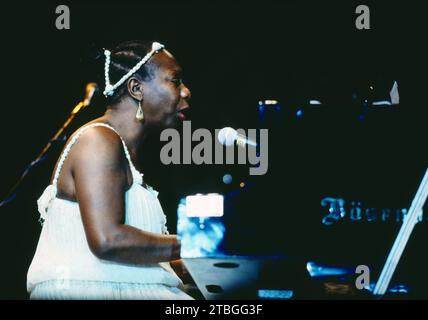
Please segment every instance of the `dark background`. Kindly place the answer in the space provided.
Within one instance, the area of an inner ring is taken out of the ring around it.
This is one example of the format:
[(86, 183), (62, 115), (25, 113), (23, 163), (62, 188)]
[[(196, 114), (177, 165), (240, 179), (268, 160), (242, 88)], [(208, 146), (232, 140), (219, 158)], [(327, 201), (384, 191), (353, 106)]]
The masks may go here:
[[(395, 222), (340, 222), (330, 228), (320, 224), (324, 213), (319, 201), (324, 197), (331, 196), (362, 201), (365, 207), (384, 208), (408, 208), (427, 167), (426, 128), (426, 19), (421, 6), (413, 2), (328, 2), (291, 1), (286, 3), (270, 1), (251, 3), (247, 1), (206, 3), (178, 1), (116, 1), (39, 1), (32, 4), (17, 3), (3, 7), (1, 13), (2, 109), (2, 158), (0, 192), (3, 198), (26, 166), (39, 152), (64, 121), (74, 106), (82, 97), (85, 84), (103, 77), (103, 59), (95, 59), (99, 50), (129, 39), (154, 39), (164, 44), (176, 57), (184, 69), (184, 81), (192, 92), (192, 128), (203, 127), (213, 129), (228, 126), (239, 128), (269, 127), (269, 170), (265, 176), (248, 178), (248, 166), (162, 166), (159, 162), (157, 136), (148, 142), (141, 159), (141, 166), (148, 183), (160, 191), (160, 199), (167, 214), (170, 231), (175, 232), (177, 202), (181, 197), (198, 192), (219, 192), (234, 196), (226, 197), (229, 249), (232, 253), (261, 254), (279, 253), (339, 265), (367, 264), (373, 268), (375, 278), (385, 260), (399, 227)], [(0, 239), (2, 261), (0, 271), (0, 298), (26, 298), (25, 284), (26, 272), (35, 249), (40, 230), (36, 201), (48, 183), (53, 166), (63, 146), (63, 141), (57, 141), (50, 152), (48, 160), (36, 167), (23, 183), (15, 200), (0, 209), (2, 228)], [(427, 226), (427, 220), (417, 226), (398, 270), (397, 280), (414, 285), (423, 294), (428, 278), (425, 274)], [(81, 112), (67, 130), (67, 137), (80, 126), (103, 112), (104, 100), (101, 94), (94, 97), (91, 106)], [(394, 80), (399, 83), (400, 105), (393, 108), (372, 108), (364, 105), (364, 100), (387, 99)], [(370, 5), (371, 13), (371, 30), (355, 29), (355, 7), (360, 4)], [(55, 29), (55, 7), (67, 3), (71, 12), (71, 30)], [(281, 111), (268, 113), (267, 121), (261, 124), (258, 119), (258, 100), (275, 99), (281, 103)], [(323, 107), (313, 108), (305, 104), (309, 99), (319, 99), (325, 103)], [(227, 186), (222, 183), (224, 173), (233, 174), (233, 183)], [(295, 117), (298, 109), (303, 109), (303, 118)], [(238, 188), (241, 181), (247, 182), (247, 189)]]

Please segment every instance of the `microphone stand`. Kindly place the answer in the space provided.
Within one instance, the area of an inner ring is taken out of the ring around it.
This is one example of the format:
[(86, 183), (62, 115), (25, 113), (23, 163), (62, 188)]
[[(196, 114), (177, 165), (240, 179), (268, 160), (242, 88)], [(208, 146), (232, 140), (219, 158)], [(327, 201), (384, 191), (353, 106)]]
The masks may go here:
[(80, 110), (88, 106), (94, 92), (88, 94), (88, 87), (93, 84), (88, 84), (85, 99), (79, 102), (74, 108), (71, 112), (67, 119), (62, 126), (49, 141), (47, 144), (38, 155), (26, 168), (20, 177), (10, 190), (4, 200), (0, 202), (0, 207), (2, 207), (16, 198), (16, 191), (21, 184), (24, 179), (35, 165), (47, 158), (46, 154), (52, 145), (52, 143), (58, 139), (69, 125), (74, 118)]

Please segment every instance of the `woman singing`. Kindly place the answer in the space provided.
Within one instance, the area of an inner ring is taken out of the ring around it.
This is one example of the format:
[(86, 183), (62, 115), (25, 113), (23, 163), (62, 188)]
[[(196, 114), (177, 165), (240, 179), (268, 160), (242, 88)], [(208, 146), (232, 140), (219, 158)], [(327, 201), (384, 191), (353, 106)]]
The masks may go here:
[(168, 262), (180, 259), (180, 243), (175, 235), (169, 235), (165, 225), (166, 220), (155, 191), (144, 183), (143, 175), (135, 166), (138, 155), (142, 152), (141, 143), (153, 129), (173, 126), (184, 117), (182, 111), (189, 107), (190, 92), (181, 79), (181, 68), (173, 56), (161, 44), (133, 41), (120, 44), (111, 51), (105, 50), (105, 72), (107, 105), (105, 114), (78, 129), (69, 139), (55, 167), (50, 184), (38, 201), (39, 211), (44, 222), (37, 248), (27, 275), (27, 287), (31, 299), (193, 299), (180, 289), (182, 283)]

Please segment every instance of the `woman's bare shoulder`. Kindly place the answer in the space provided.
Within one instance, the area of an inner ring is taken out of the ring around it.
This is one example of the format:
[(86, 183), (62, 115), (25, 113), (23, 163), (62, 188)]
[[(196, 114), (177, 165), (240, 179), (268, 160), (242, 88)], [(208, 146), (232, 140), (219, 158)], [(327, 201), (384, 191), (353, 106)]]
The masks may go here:
[[(61, 168), (62, 173), (58, 182), (59, 190), (64, 194), (66, 198), (75, 199), (75, 186), (76, 178), (86, 180), (96, 176), (98, 177), (102, 176), (108, 179), (116, 175), (122, 175), (126, 166), (126, 157), (123, 151), (122, 141), (116, 132), (111, 129), (104, 126), (94, 126), (84, 129), (88, 124), (86, 124), (75, 131), (68, 140), (62, 154), (63, 158), (68, 146), (67, 154)], [(51, 178), (51, 182), (53, 181), (55, 172), (57, 172), (60, 160), (59, 158)], [(73, 145), (69, 144), (74, 141)], [(77, 139), (74, 138), (79, 135)]]
[[(93, 126), (85, 129), (83, 128), (88, 125), (88, 123), (74, 132), (70, 139), (71, 141), (75, 135), (81, 133), (72, 148), (72, 157), (76, 160), (85, 160), (98, 162), (111, 163), (123, 160), (123, 148), (121, 139), (116, 132), (111, 129), (104, 126)], [(80, 130), (84, 129), (84, 132)]]

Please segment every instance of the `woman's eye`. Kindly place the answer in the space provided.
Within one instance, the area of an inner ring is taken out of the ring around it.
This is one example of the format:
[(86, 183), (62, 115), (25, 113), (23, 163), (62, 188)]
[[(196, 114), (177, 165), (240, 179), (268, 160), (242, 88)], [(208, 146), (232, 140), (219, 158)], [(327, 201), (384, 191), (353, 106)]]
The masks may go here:
[(180, 85), (182, 81), (182, 79), (174, 78), (170, 80), (172, 81), (172, 82), (177, 85)]

